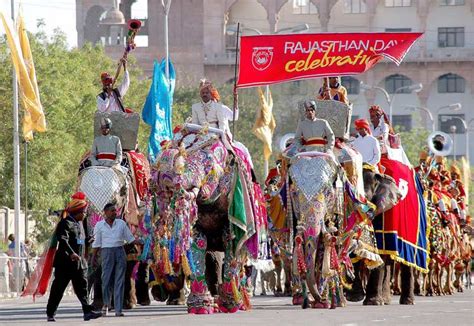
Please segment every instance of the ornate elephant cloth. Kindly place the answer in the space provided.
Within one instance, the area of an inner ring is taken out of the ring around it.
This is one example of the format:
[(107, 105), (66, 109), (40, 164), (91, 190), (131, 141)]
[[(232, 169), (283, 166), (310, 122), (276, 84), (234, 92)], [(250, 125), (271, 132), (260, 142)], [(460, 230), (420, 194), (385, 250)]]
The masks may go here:
[(398, 161), (386, 158), (382, 158), (381, 163), (385, 169), (385, 173), (394, 179), (402, 195), (398, 204), (381, 216), (377, 216), (373, 221), (378, 248), (380, 253), (390, 255), (392, 259), (419, 270), (424, 273), (428, 272), (428, 257), (429, 253), (428, 242), (428, 229), (426, 209), (423, 194), (422, 185), (413, 169)]

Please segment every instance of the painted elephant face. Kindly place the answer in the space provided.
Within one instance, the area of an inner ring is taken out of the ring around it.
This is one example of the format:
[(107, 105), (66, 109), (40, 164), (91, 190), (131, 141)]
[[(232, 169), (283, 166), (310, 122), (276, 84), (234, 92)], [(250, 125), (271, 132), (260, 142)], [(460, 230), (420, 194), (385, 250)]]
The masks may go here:
[(364, 177), (364, 187), (367, 199), (369, 199), (377, 208), (375, 214), (376, 216), (390, 209), (396, 205), (399, 201), (402, 196), (395, 182), (391, 177), (384, 175), (379, 174), (369, 170), (364, 169), (363, 175)]

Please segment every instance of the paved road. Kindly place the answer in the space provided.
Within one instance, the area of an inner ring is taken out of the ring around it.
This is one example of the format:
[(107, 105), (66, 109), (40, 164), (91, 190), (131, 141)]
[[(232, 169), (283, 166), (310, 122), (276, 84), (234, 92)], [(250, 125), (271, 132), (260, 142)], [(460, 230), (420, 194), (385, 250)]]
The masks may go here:
[[(235, 314), (216, 314), (209, 316), (188, 315), (184, 307), (169, 306), (155, 302), (146, 307), (139, 307), (127, 312), (124, 318), (107, 317), (88, 322), (89, 325), (127, 325), (131, 326), (148, 325), (223, 325), (227, 326), (234, 325), (342, 325), (350, 326), (361, 325), (442, 325), (450, 326), (474, 325), (474, 290), (463, 293), (444, 297), (417, 297), (416, 306), (402, 306), (395, 304), (389, 306), (373, 307), (363, 306), (359, 303), (350, 303), (348, 307), (329, 310), (302, 309), (291, 305), (289, 298), (278, 298), (270, 296), (252, 298), (253, 311), (247, 312), (239, 312)], [(45, 305), (46, 299), (42, 298), (33, 303), (30, 298), (8, 299), (0, 301), (0, 325), (11, 325), (15, 324), (36, 325), (46, 324), (45, 319)], [(58, 311), (56, 324), (65, 325), (83, 325), (81, 311), (77, 300), (73, 297), (65, 297)], [(398, 302), (398, 298), (394, 296), (394, 302)]]

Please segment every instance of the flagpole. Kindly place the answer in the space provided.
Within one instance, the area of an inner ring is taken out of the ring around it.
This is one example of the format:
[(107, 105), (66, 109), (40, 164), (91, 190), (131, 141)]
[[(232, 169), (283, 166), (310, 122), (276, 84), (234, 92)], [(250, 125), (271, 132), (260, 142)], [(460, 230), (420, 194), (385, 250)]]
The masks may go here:
[[(13, 101), (13, 134), (14, 182), (14, 208), (15, 246), (14, 251), (15, 257), (20, 258), (20, 179), (20, 148), (19, 139), (18, 96), (17, 75), (13, 66), (12, 79)], [(20, 291), (20, 270), (21, 262), (19, 259), (15, 259), (15, 290), (18, 294)], [(15, 21), (14, 12), (14, 0), (11, 0), (11, 16), (13, 21)]]
[(169, 12), (172, 0), (167, 0), (165, 4), (162, 0), (162, 4), (164, 11), (165, 18), (164, 21), (164, 28), (165, 48), (165, 58), (166, 64), (165, 69), (165, 73), (167, 81), (169, 82), (170, 77), (169, 72), (169, 39), (168, 35), (169, 21), (168, 23)]
[[(265, 157), (264, 160), (264, 178), (266, 178), (268, 174), (269, 166), (269, 162)], [(267, 104), (269, 103), (270, 93), (269, 85), (266, 85), (265, 91), (265, 95)]]
[(235, 136), (235, 124), (236, 110), (238, 105), (237, 94), (237, 69), (239, 52), (239, 48), (240, 28), (240, 22), (237, 23), (236, 42), (236, 55), (235, 59), (234, 76), (234, 85), (233, 94), (234, 98), (233, 105), (233, 118), (232, 123), (233, 121), (232, 130), (232, 134), (234, 138)]

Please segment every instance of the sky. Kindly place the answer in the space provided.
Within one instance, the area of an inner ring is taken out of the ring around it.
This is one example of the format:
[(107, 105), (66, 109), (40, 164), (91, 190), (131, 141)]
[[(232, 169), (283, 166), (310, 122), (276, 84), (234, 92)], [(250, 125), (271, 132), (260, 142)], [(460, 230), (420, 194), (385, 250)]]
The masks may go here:
[[(48, 34), (52, 34), (53, 30), (58, 27), (67, 35), (68, 44), (72, 47), (77, 46), (76, 15), (76, 0), (14, 0), (15, 6), (15, 16), (17, 15), (20, 4), (21, 4), (23, 14), (26, 24), (27, 29), (32, 32), (37, 32), (37, 19), (44, 19), (46, 24), (45, 29)], [(132, 16), (141, 16), (139, 18), (146, 16), (146, 4), (147, 0), (139, 0), (132, 8)], [(7, 17), (11, 17), (11, 0), (0, 0), (0, 11)], [(0, 27), (0, 34), (4, 33), (2, 25)]]
[[(52, 34), (53, 30), (58, 27), (66, 33), (68, 42), (71, 47), (77, 46), (77, 41), (75, 0), (14, 0), (15, 6), (15, 18), (18, 13), (18, 10), (21, 2), (22, 10), (26, 25), (27, 30), (33, 32), (37, 32), (37, 23), (38, 19), (44, 19), (46, 24), (45, 29), (48, 34)], [(11, 17), (11, 0), (0, 0), (0, 11), (7, 17)], [(0, 27), (0, 31), (3, 35), (3, 27)]]

